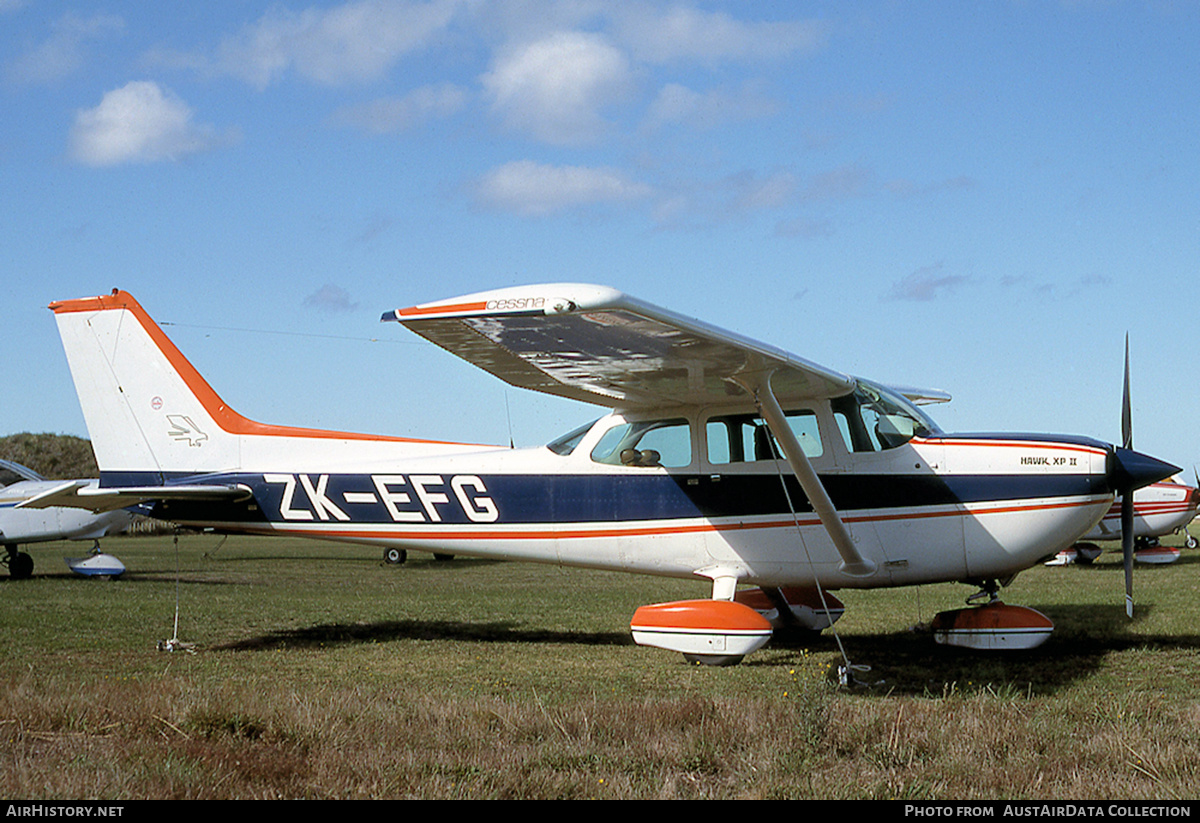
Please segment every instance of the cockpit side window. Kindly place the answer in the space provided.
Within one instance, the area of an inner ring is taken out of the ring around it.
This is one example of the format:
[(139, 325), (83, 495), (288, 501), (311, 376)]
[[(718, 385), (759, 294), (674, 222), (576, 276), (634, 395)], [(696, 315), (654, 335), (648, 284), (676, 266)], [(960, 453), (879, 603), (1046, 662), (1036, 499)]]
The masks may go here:
[(622, 465), (634, 467), (658, 467), (677, 468), (690, 465), (692, 461), (692, 445), (690, 423), (684, 419), (627, 422), (614, 426), (603, 435), (591, 452), (592, 459), (597, 462), (613, 465)]
[[(713, 464), (740, 463), (783, 458), (783, 453), (764, 420), (755, 414), (737, 414), (710, 418), (706, 425), (707, 452), (709, 462)], [(787, 422), (808, 458), (817, 458), (823, 455), (824, 450), (815, 413), (809, 410), (786, 411)]]
[(861, 453), (889, 450), (903, 445), (916, 436), (923, 436), (937, 431), (936, 425), (908, 401), (880, 387), (861, 381), (855, 392), (832, 401), (834, 416), (848, 451)]

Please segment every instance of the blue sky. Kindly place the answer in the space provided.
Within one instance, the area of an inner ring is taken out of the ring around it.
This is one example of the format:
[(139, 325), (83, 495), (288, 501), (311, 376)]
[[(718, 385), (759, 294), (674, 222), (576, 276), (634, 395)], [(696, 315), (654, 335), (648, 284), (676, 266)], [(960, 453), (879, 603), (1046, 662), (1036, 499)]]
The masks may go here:
[(47, 303), (122, 288), (134, 293), (232, 407), (263, 422), (519, 445), (540, 444), (597, 414), (592, 408), (511, 389), (378, 317), (386, 310), (489, 288), (548, 281), (596, 282), (786, 349), (832, 368), (888, 382), (944, 388), (955, 400), (933, 412), (946, 430), (1064, 432), (1118, 439), (1124, 336), (1131, 335), (1136, 446), (1187, 468), (1200, 464), (1195, 316), (1200, 226), (1200, 3), (1107, 0), (948, 2), (415, 2), (66, 3), (0, 0), (0, 226), (4, 383), (0, 434), (37, 430), (87, 435)]

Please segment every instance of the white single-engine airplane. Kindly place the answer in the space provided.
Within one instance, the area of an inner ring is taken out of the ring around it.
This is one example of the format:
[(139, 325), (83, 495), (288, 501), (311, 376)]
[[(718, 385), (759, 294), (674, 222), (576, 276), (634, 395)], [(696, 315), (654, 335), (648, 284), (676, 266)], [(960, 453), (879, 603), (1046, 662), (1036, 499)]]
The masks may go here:
[[(1137, 490), (1133, 496), (1134, 508), (1134, 533), (1135, 557), (1139, 562), (1157, 564), (1171, 563), (1179, 558), (1181, 551), (1178, 547), (1162, 545), (1158, 539), (1167, 535), (1185, 533), (1187, 548), (1196, 548), (1198, 540), (1186, 530), (1200, 512), (1200, 488), (1189, 485), (1179, 476)], [(1104, 551), (1094, 541), (1122, 541), (1122, 501), (1116, 501), (1096, 527), (1071, 547), (1060, 553), (1046, 565), (1067, 565), (1074, 562), (1091, 563)]]
[[(123, 509), (94, 513), (77, 507), (51, 507), (38, 509), (23, 507), (23, 503), (33, 498), (81, 486), (98, 486), (98, 480), (48, 480), (25, 466), (8, 460), (0, 460), (0, 544), (5, 548), (0, 564), (7, 565), (11, 579), (24, 579), (32, 576), (34, 565), (31, 555), (18, 549), (23, 544), (64, 540), (98, 540), (106, 536), (119, 533), (129, 526), (133, 518), (131, 513)], [(81, 573), (111, 575), (116, 574), (116, 565), (104, 559), (80, 565)]]
[(1042, 614), (996, 601), (999, 585), (1071, 544), (1094, 526), (1120, 495), (1173, 474), (1179, 469), (1136, 452), (1083, 437), (944, 434), (915, 404), (950, 399), (943, 392), (898, 391), (825, 368), (780, 350), (664, 310), (601, 286), (552, 284), (498, 290), (397, 310), (383, 315), (511, 384), (600, 405), (615, 411), (542, 447), (518, 450), (272, 426), (251, 421), (229, 408), (127, 292), (52, 304), (101, 471), (100, 487), (64, 489), (24, 505), (76, 505), (104, 511), (148, 500), (158, 518), (219, 531), (302, 536), (432, 552), (484, 556), (711, 581), (711, 598), (641, 607), (631, 621), (634, 640), (710, 663), (732, 663), (768, 642), (774, 620), (825, 628), (840, 612), (826, 591), (960, 581), (979, 586), (987, 605), (943, 613), (936, 635), (942, 643), (994, 647), (1033, 646), (1045, 639), (1051, 625)]

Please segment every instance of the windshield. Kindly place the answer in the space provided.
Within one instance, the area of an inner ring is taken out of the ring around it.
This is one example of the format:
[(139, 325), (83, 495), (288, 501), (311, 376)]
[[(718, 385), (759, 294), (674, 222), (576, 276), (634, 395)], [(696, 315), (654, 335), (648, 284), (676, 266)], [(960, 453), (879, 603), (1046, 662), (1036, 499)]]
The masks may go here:
[(854, 393), (832, 400), (835, 418), (849, 451), (856, 452), (881, 451), (898, 447), (908, 442), (914, 437), (940, 433), (940, 429), (932, 419), (904, 397), (884, 387), (860, 380)]
[(556, 454), (563, 456), (570, 455), (578, 445), (586, 434), (598, 422), (594, 420), (559, 437), (547, 444), (547, 448)]

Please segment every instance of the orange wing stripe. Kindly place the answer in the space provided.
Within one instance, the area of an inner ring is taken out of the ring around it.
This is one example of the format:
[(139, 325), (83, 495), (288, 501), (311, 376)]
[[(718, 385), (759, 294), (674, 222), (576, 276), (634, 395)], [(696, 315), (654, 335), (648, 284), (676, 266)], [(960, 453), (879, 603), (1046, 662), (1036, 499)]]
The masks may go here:
[(428, 314), (435, 314), (469, 312), (477, 312), (484, 311), (487, 306), (486, 302), (471, 303), (417, 307), (410, 307), (396, 311), (397, 316), (416, 316)]

